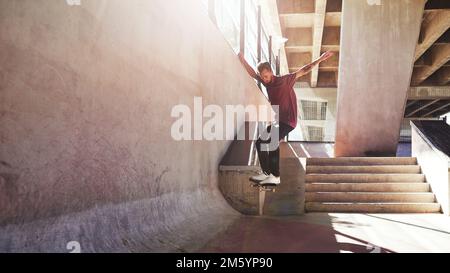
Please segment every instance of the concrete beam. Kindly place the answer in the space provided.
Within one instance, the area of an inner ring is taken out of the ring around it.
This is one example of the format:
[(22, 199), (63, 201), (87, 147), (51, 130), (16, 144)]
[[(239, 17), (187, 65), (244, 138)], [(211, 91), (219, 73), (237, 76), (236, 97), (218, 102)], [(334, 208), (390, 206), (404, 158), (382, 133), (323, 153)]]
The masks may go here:
[(315, 14), (313, 13), (292, 13), (290, 14), (280, 14), (280, 19), (284, 27), (289, 28), (300, 28), (313, 27), (314, 23), (314, 18)]
[[(312, 61), (320, 57), (321, 51), (323, 32), (324, 28), (325, 18), (326, 6), (327, 0), (316, 0), (315, 5), (314, 25), (313, 28), (313, 38), (312, 57)], [(319, 69), (319, 66), (315, 66), (311, 72), (311, 87), (316, 87), (317, 85)]]
[[(313, 58), (314, 42), (313, 35), (314, 37), (314, 32), (313, 28), (286, 28), (284, 32), (286, 37), (289, 39), (285, 47), (288, 57), (289, 69), (292, 70), (310, 62)], [(340, 27), (328, 27), (324, 26), (322, 35), (320, 35), (322, 40), (321, 52), (329, 50), (339, 53), (340, 49)], [(338, 59), (337, 55), (333, 59), (321, 64), (323, 66), (331, 67), (338, 66)], [(308, 78), (312, 78), (312, 73), (308, 73)], [(319, 78), (323, 76), (322, 73), (318, 77), (317, 84), (318, 86)], [(336, 85), (336, 81), (334, 81), (334, 85)], [(318, 71), (321, 71), (320, 67)]]
[(314, 0), (304, 0), (300, 1), (296, 0), (284, 0), (280, 1), (276, 1), (278, 2), (278, 7), (280, 14), (291, 13), (313, 13), (314, 11)]
[(421, 43), (417, 45), (415, 55), (415, 61), (443, 34), (450, 26), (450, 10), (444, 10), (431, 10), (427, 11), (426, 10), (421, 29)]
[(406, 122), (409, 126), (409, 122), (413, 120), (437, 120), (437, 118), (432, 118), (434, 117), (429, 118), (425, 117), (412, 117), (408, 118), (404, 118), (403, 124), (404, 123)]
[(422, 117), (426, 117), (447, 107), (450, 106), (450, 102), (448, 103), (447, 103), (432, 110), (422, 115)]
[(406, 107), (409, 107), (415, 104), (415, 102), (416, 104), (418, 100), (411, 100), (411, 101), (407, 103)]
[(342, 13), (340, 12), (327, 12), (325, 15), (325, 25), (326, 27), (330, 26), (335, 26), (340, 27), (341, 25), (341, 21)]
[(450, 27), (444, 34), (440, 36), (440, 38), (434, 43), (437, 44), (441, 44), (450, 43)]
[(321, 66), (320, 68), (319, 66), (319, 71), (324, 72), (337, 72), (339, 68), (338, 66)]
[[(320, 66), (319, 69), (319, 71), (328, 72), (334, 72), (338, 71), (339, 67), (337, 66)], [(301, 68), (300, 66), (294, 66), (289, 68), (291, 69), (289, 70), (295, 71)]]
[[(317, 13), (292, 13), (288, 14), (280, 14), (280, 19), (285, 27), (295, 28), (300, 27), (298, 28), (305, 27), (314, 27), (315, 21), (315, 17)], [(324, 21), (325, 26), (341, 26), (341, 12), (328, 12), (323, 16), (325, 16)], [(318, 3), (316, 3), (316, 10), (317, 12)]]
[(284, 32), (285, 36), (289, 39), (286, 44), (286, 46), (310, 46), (312, 45), (312, 41), (313, 33), (311, 28), (285, 28)]
[[(300, 45), (298, 46), (292, 45), (284, 47), (286, 48), (287, 53), (293, 53), (308, 52), (312, 52), (312, 50), (313, 46), (307, 45)], [(338, 45), (326, 45), (322, 44), (322, 51), (330, 51), (339, 52), (340, 50), (340, 46)]]
[(430, 54), (425, 53), (415, 61), (414, 66), (415, 67), (422, 67), (431, 65), (432, 62)]
[(319, 74), (319, 78), (318, 82), (317, 87), (337, 87), (338, 71), (325, 71), (321, 70)]
[(436, 100), (433, 100), (429, 102), (422, 105), (421, 105), (412, 111), (408, 113), (407, 113), (405, 117), (407, 117), (407, 118), (412, 116), (416, 113), (436, 103), (440, 100), (438, 99), (434, 99)]
[(331, 51), (338, 52), (340, 51), (340, 47), (339, 43), (338, 45), (329, 45), (323, 44), (322, 47), (322, 51)]
[(450, 67), (448, 66), (444, 66), (436, 72), (436, 76), (437, 82), (439, 85), (445, 85), (449, 83), (450, 81)]
[(329, 45), (340, 46), (340, 42), (341, 28), (339, 27), (329, 27), (325, 26), (323, 32), (322, 44), (325, 45)]
[(297, 69), (311, 62), (311, 53), (307, 52), (302, 52), (304, 53), (290, 53), (288, 56), (289, 67), (290, 69), (297, 68)]
[(445, 115), (449, 116), (448, 115), (450, 112), (450, 106), (449, 108), (445, 108), (439, 111), (434, 113), (435, 116), (440, 116)]
[(287, 53), (295, 53), (308, 52), (312, 52), (312, 46), (310, 45), (301, 45), (295, 46), (297, 45), (290, 45), (285, 47)]
[(412, 85), (418, 85), (425, 80), (450, 60), (450, 44), (439, 44), (434, 46), (430, 48), (430, 55), (432, 60), (432, 64), (428, 66), (417, 67), (413, 72), (412, 81)]
[(423, 86), (419, 87), (411, 87), (408, 92), (408, 100), (416, 100), (445, 99), (449, 99), (450, 97), (450, 86), (441, 86), (443, 87), (437, 86)]

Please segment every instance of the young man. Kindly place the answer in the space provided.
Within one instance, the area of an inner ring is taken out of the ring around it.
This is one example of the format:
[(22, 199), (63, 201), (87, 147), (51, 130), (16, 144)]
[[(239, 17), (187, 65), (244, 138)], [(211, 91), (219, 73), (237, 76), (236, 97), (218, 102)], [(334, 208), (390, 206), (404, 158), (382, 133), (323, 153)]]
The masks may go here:
[[(247, 63), (242, 53), (238, 54), (240, 60), (243, 65), (250, 76), (259, 81), (266, 87), (270, 103), (279, 107), (278, 115), (279, 123), (271, 125), (267, 128), (267, 132), (275, 137), (278, 137), (278, 143), (291, 131), (297, 126), (297, 99), (293, 88), (297, 79), (311, 71), (313, 67), (333, 56), (333, 52), (327, 51), (321, 55), (318, 59), (302, 67), (293, 73), (282, 76), (275, 76), (272, 71), (270, 64), (266, 62), (259, 63), (257, 67), (258, 73)], [(280, 184), (279, 161), (279, 146), (275, 151), (270, 151), (262, 149), (261, 144), (266, 143), (270, 143), (271, 138), (264, 140), (260, 135), (256, 142), (256, 146), (262, 171), (259, 175), (249, 178), (253, 181), (258, 182), (262, 185), (273, 184)], [(278, 130), (278, 136), (274, 132), (273, 130)]]

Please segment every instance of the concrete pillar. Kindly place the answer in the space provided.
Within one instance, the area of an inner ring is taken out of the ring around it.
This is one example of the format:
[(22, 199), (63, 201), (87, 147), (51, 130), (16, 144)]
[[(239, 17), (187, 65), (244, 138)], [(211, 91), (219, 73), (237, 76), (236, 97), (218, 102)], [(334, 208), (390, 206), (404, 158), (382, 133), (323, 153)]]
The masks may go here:
[(401, 123), (404, 113), (404, 109), (412, 72), (415, 50), (419, 35), (421, 22), (424, 6), (424, 0), (344, 0), (342, 14), (340, 64), (339, 71), (335, 156), (364, 156), (383, 155), (390, 156), (395, 155)]

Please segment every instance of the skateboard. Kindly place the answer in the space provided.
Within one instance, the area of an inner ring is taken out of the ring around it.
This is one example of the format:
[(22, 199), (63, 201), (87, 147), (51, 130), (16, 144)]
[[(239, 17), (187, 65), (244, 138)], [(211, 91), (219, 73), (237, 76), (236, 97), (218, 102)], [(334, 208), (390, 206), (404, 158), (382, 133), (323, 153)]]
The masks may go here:
[(276, 190), (277, 184), (267, 184), (263, 185), (259, 184), (259, 182), (254, 181), (250, 180), (251, 186), (252, 187), (257, 188), (255, 187), (259, 188), (259, 190), (260, 192), (265, 191), (275, 192)]

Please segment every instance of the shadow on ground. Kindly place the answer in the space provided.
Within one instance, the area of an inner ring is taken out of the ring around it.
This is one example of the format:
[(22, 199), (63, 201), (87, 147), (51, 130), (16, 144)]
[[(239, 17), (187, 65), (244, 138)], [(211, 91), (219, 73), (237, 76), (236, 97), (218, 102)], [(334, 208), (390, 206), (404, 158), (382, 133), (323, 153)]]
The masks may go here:
[[(344, 234), (333, 229), (332, 225), (333, 221), (332, 217), (327, 215), (317, 223), (307, 223), (300, 217), (241, 217), (225, 231), (212, 240), (207, 243), (199, 252), (255, 252), (259, 253), (278, 252), (286, 253), (299, 252), (313, 252), (336, 253), (343, 252), (366, 253), (391, 253), (391, 250), (373, 245), (369, 242)], [(343, 241), (351, 241), (356, 243), (338, 242), (338, 237)]]

